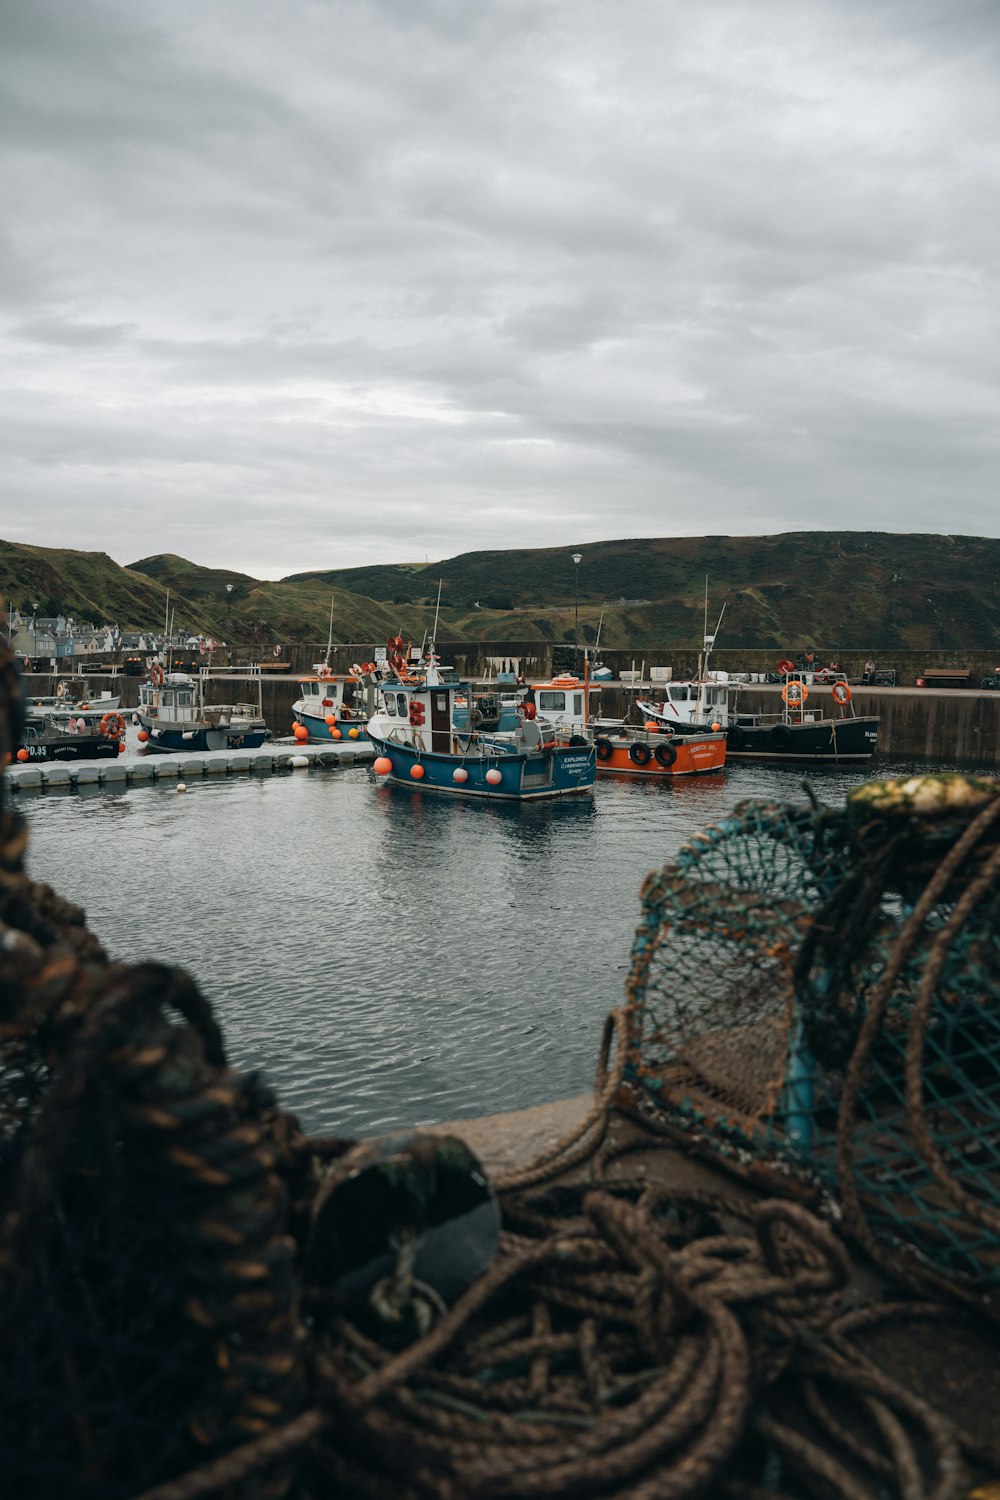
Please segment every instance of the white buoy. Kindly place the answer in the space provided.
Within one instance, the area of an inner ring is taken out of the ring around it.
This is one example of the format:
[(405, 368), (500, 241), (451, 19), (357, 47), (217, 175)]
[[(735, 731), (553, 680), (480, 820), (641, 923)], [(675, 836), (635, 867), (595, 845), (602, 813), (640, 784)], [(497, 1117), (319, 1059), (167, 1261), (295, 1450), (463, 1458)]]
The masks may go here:
[(176, 786), (176, 793), (186, 793), (187, 788), (185, 783), (179, 781)]
[(296, 755), (291, 758), (290, 764), (293, 769), (309, 768), (309, 758), (303, 755)]

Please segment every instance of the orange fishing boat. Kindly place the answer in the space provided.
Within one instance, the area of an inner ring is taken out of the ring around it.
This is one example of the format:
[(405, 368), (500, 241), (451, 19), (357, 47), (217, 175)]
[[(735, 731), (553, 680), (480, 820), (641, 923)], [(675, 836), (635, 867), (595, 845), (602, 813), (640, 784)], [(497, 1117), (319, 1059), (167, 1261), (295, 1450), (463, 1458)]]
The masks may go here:
[(598, 734), (595, 740), (598, 774), (623, 773), (636, 776), (663, 777), (701, 774), (723, 769), (726, 759), (726, 734), (722, 731), (683, 735), (664, 734), (657, 729), (631, 728)]

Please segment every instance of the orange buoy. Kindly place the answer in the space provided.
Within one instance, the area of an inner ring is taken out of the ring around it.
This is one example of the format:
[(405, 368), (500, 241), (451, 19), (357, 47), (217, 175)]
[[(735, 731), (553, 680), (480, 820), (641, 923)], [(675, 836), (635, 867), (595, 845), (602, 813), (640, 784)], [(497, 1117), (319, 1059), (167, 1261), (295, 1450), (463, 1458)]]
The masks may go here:
[(485, 780), (492, 785), (499, 785), (502, 781), (502, 774), (499, 769), (494, 767), (487, 771)]
[(355, 740), (359, 738), (359, 731), (356, 727), (352, 727), (348, 732), (348, 737)]
[(425, 775), (425, 767), (419, 762), (413, 765), (410, 770), (410, 777), (416, 780), (422, 779)]
[(336, 716), (333, 714), (327, 714), (325, 717), (325, 721), (328, 727), (334, 727), (336, 723)]
[(144, 729), (140, 729), (138, 733), (137, 738), (140, 742), (144, 743), (148, 741), (150, 737), (149, 732)]
[(308, 739), (309, 735), (309, 729), (303, 724), (297, 722), (293, 724), (293, 735), (295, 739), (302, 741)]
[(722, 726), (720, 722), (716, 721), (710, 725), (712, 732), (720, 732)]
[(392, 764), (391, 759), (385, 756), (379, 756), (374, 762), (373, 768), (376, 774), (381, 775), (388, 775), (392, 770)]
[(124, 740), (120, 740), (118, 744), (118, 753), (121, 754), (125, 753), (127, 747)]
[(648, 731), (656, 732), (661, 727), (658, 721), (653, 720), (645, 721), (644, 728)]
[(26, 762), (29, 758), (29, 751), (25, 748), (20, 748), (17, 753), (17, 760), (20, 762)]
[(465, 767), (459, 766), (453, 772), (453, 779), (456, 783), (463, 784), (468, 780), (468, 772)]

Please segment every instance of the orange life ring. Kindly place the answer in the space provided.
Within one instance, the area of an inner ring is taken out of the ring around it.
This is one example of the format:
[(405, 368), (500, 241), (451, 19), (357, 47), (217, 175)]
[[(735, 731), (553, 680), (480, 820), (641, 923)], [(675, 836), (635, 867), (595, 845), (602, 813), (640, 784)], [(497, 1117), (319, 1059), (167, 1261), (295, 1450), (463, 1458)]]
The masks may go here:
[(797, 679), (793, 679), (785, 684), (780, 692), (783, 700), (787, 705), (799, 706), (805, 702), (809, 695), (808, 689), (804, 683)]
[(150, 679), (153, 686), (159, 686), (163, 684), (164, 678), (164, 671), (162, 665), (154, 662), (150, 669)]
[(123, 716), (116, 712), (109, 712), (102, 717), (99, 727), (100, 733), (104, 736), (111, 738), (120, 739), (125, 732), (126, 725)]
[(848, 683), (841, 681), (836, 681), (832, 687), (832, 695), (835, 701), (841, 705), (846, 705), (852, 700), (852, 691)]

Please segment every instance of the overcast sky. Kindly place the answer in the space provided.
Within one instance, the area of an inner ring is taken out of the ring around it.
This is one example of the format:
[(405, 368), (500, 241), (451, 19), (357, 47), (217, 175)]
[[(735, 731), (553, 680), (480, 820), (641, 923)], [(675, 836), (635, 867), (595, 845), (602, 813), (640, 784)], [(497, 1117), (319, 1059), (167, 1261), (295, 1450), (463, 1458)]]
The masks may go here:
[(442, 558), (471, 549), (576, 545), (607, 538), (839, 528), (999, 534), (1000, 2), (994, 0), (159, 0), (0, 0), (0, 381), (0, 538), (106, 551), (122, 564), (161, 551), (270, 578), (305, 569)]

